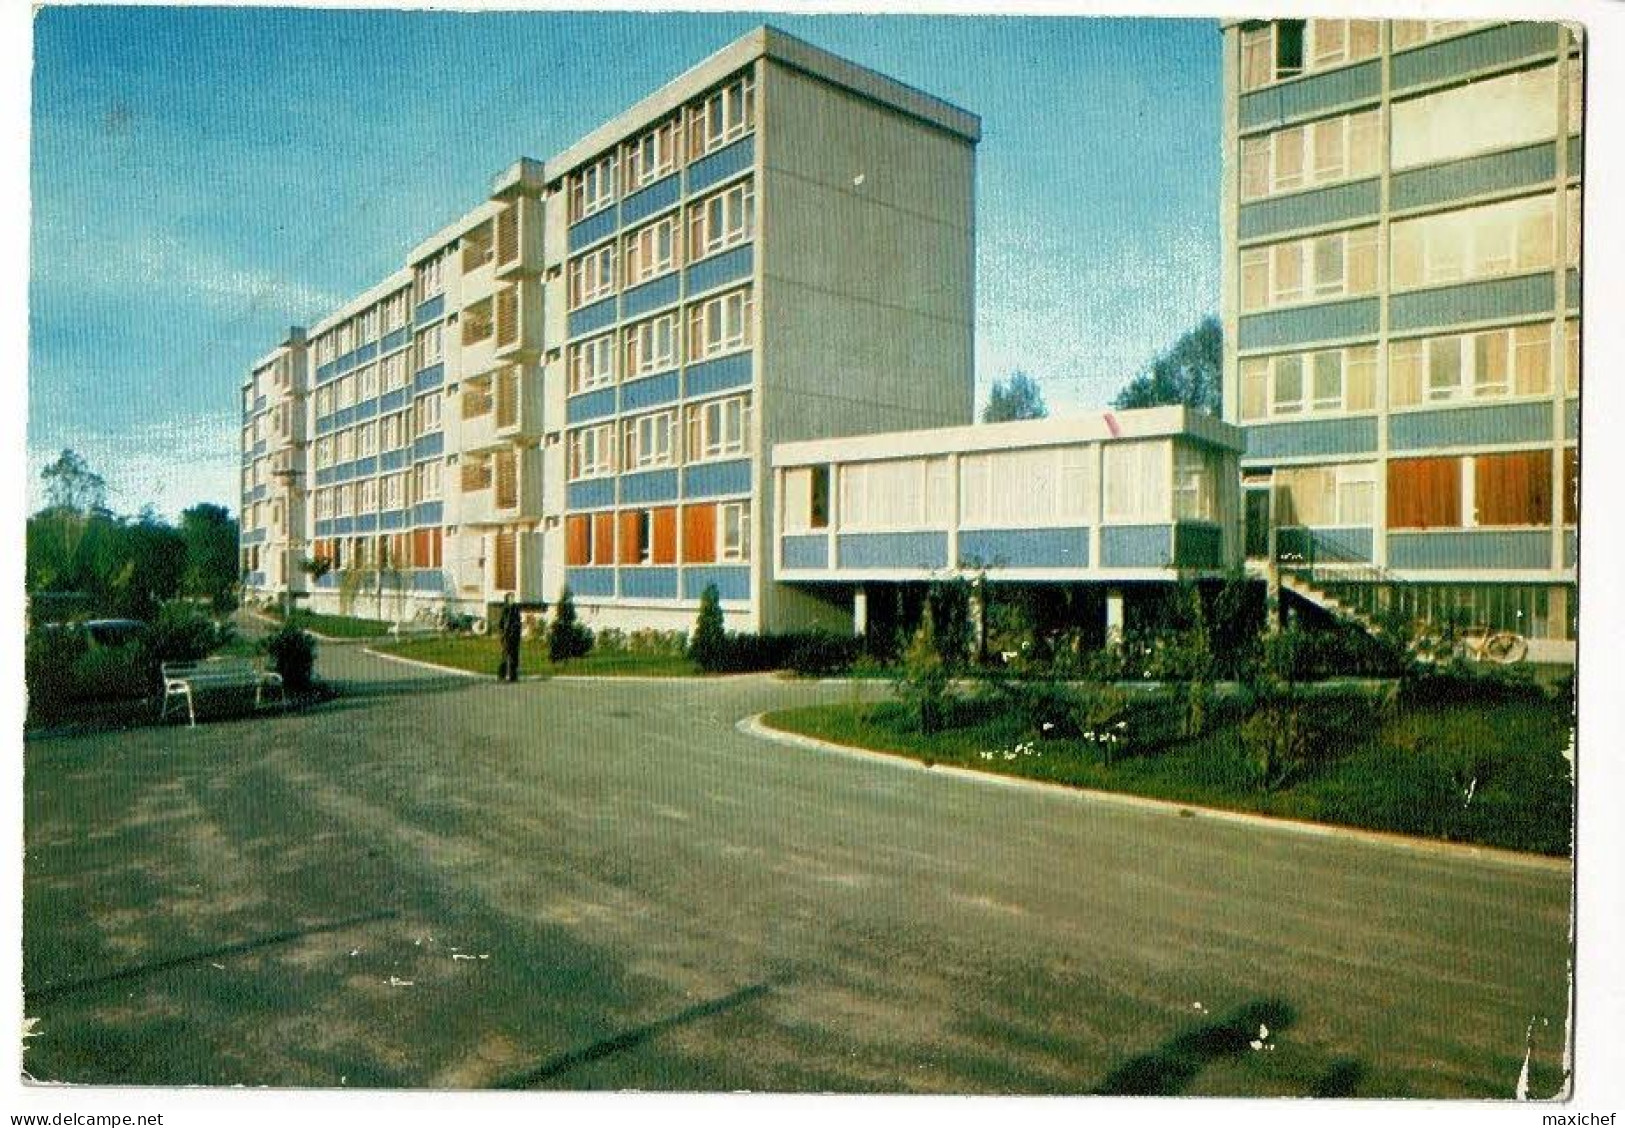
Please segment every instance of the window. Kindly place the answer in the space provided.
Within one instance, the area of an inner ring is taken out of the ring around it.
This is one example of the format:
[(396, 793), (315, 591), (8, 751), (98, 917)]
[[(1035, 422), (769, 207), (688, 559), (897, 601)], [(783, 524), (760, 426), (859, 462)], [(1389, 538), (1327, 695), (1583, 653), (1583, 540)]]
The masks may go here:
[(629, 327), (625, 331), (625, 374), (629, 379), (674, 367), (678, 362), (678, 322), (676, 313), (667, 313)]
[(753, 183), (747, 180), (732, 186), (690, 206), (688, 213), (690, 228), (689, 259), (693, 261), (746, 241), (752, 237), (754, 226), (755, 200)]
[(464, 274), (470, 273), (493, 261), (495, 256), (494, 237), (494, 223), (489, 219), (466, 231), (461, 238), (461, 269)]
[(732, 502), (719, 505), (717, 558), (722, 561), (747, 561), (750, 557), (750, 502)]
[(1274, 78), (1278, 80), (1302, 74), (1304, 67), (1304, 42), (1307, 21), (1299, 20), (1276, 21), (1274, 28)]
[(353, 460), (355, 456), (355, 433), (353, 429), (347, 429), (338, 433), (336, 437), (336, 455), (338, 462), (343, 463)]
[(1251, 200), (1295, 189), (1378, 175), (1380, 161), (1378, 112), (1374, 110), (1327, 119), (1241, 140), (1242, 200)]
[(1370, 20), (1315, 19), (1278, 21), (1268, 25), (1244, 30), (1241, 34), (1241, 86), (1243, 91), (1255, 89), (1273, 82), (1375, 56), (1379, 49), (1379, 22)]
[(406, 365), (406, 355), (403, 351), (386, 356), (380, 365), (381, 391), (388, 392), (405, 386), (407, 372)]
[(392, 474), (382, 479), (383, 508), (391, 510), (398, 509), (404, 504), (405, 488), (405, 474)]
[(568, 290), (569, 308), (574, 309), (601, 299), (612, 293), (615, 287), (615, 244), (612, 242), (596, 250), (590, 251), (570, 261)]
[(392, 413), (383, 417), (380, 422), (380, 435), (381, 449), (391, 451), (400, 447), (403, 443), (405, 429), (402, 422), (403, 418), (403, 413)]
[(1579, 268), (1582, 248), (1581, 217), (1582, 210), (1580, 189), (1576, 188), (1568, 188), (1565, 197), (1565, 242), (1566, 266), (1575, 269)]
[(441, 496), (441, 462), (431, 460), (420, 464), (416, 468), (416, 497), (420, 501), (438, 500)]
[(608, 334), (568, 346), (568, 388), (571, 395), (612, 384), (615, 378), (614, 361), (614, 334)]
[(378, 509), (378, 487), (376, 479), (369, 478), (361, 481), (358, 485), (358, 509), (363, 512), (372, 512)]
[(418, 265), (415, 276), (416, 302), (421, 303), (442, 292), (444, 287), (443, 268), (443, 256), (435, 255)]
[(337, 487), (335, 493), (336, 500), (335, 505), (337, 516), (346, 516), (353, 513), (354, 503), (354, 494), (352, 485), (346, 484)]
[(1392, 104), (1392, 159), (1395, 170), (1453, 160), (1477, 153), (1520, 146), (1551, 138), (1557, 132), (1556, 101), (1556, 67), (1548, 66), (1477, 81)]
[(357, 452), (359, 456), (365, 457), (377, 454), (377, 427), (375, 423), (369, 422), (361, 425), (357, 430)]
[(1372, 227), (1245, 249), (1241, 254), (1242, 312), (1249, 312), (1330, 297), (1356, 296), (1376, 290), (1376, 229)]
[(840, 505), (839, 520), (842, 530), (888, 530), (944, 527), (952, 520), (948, 461), (942, 458), (915, 458), (852, 463), (839, 467)]
[(829, 522), (829, 466), (792, 467), (785, 472), (784, 527), (786, 532), (795, 533), (826, 529)]
[(616, 195), (616, 156), (612, 153), (572, 175), (569, 180), (569, 221), (574, 223), (605, 209), (614, 202)]
[(1217, 451), (1185, 442), (1176, 442), (1174, 446), (1173, 515), (1176, 520), (1217, 521), (1220, 478), (1225, 469), (1224, 459)]
[(626, 470), (675, 464), (674, 440), (677, 428), (677, 414), (674, 409), (654, 413), (626, 420), (623, 429), (623, 465)]
[(1584, 56), (1575, 56), (1568, 59), (1566, 126), (1568, 134), (1577, 134), (1582, 131), (1584, 102)]
[(493, 310), (492, 300), (487, 298), (464, 309), (461, 321), (462, 330), (461, 338), (463, 346), (470, 346), (490, 339), (494, 333)]
[(1273, 480), (1276, 498), (1276, 518), (1279, 525), (1287, 527), (1324, 527), (1371, 526), (1374, 522), (1375, 463), (1359, 463), (1339, 465), (1276, 469)]
[(1565, 325), (1565, 392), (1572, 396), (1579, 393), (1581, 367), (1579, 323), (1577, 319), (1569, 319)]
[(1551, 323), (1541, 323), (1475, 333), (1391, 342), (1389, 363), (1390, 405), (1396, 409), (1431, 402), (1549, 394), (1551, 390)]
[(960, 522), (967, 528), (1046, 526), (1091, 522), (1094, 518), (1095, 496), (1093, 452), (1088, 446), (1072, 446), (965, 454), (960, 457)]
[(419, 332), (416, 339), (417, 368), (421, 370), (440, 362), (443, 358), (442, 324), (436, 323)]
[[(339, 410), (353, 406), (355, 402), (356, 380), (352, 377), (345, 377), (338, 380), (334, 383), (335, 405)], [(259, 435), (259, 421), (256, 419), (256, 434)]]
[(1553, 196), (1546, 194), (1393, 223), (1393, 284), (1396, 289), (1470, 280), (1551, 268), (1553, 264)]
[(440, 396), (436, 391), (415, 400), (416, 424), (416, 433), (420, 435), (441, 430), (442, 423), (442, 408)]
[(689, 110), (688, 127), (691, 144), (691, 157), (697, 158), (718, 149), (742, 136), (753, 128), (755, 109), (755, 77), (747, 74), (708, 96)]
[(627, 192), (635, 191), (675, 171), (680, 143), (679, 121), (674, 118), (663, 123), (628, 144), (626, 154)]
[(403, 290), (386, 298), (381, 306), (383, 330), (389, 332), (403, 327), (406, 322), (410, 296), (408, 291)]
[(573, 480), (606, 476), (616, 472), (615, 423), (603, 423), (570, 432), (567, 441), (567, 478)]
[(1104, 443), (1102, 455), (1104, 486), (1104, 520), (1109, 523), (1159, 522), (1168, 520), (1170, 512), (1169, 482), (1170, 468), (1169, 444), (1165, 441), (1126, 441)]
[(687, 437), (685, 461), (695, 462), (736, 456), (750, 452), (751, 446), (751, 408), (748, 396), (735, 396), (687, 406)]
[(1462, 460), (1457, 458), (1421, 458), (1417, 459), (1396, 459), (1389, 462), (1387, 470), (1387, 522), (1390, 529), (1452, 528), (1461, 526)]
[(368, 365), (355, 374), (358, 382), (358, 400), (364, 402), (378, 396), (378, 368), (374, 365)]
[(1479, 527), (1531, 527), (1550, 526), (1552, 522), (1552, 453), (1547, 450), (1477, 455), (1473, 457), (1474, 491), (1474, 524)]
[(676, 266), (677, 221), (675, 216), (668, 216), (626, 235), (624, 248), (626, 279), (628, 287), (672, 271)]
[(1394, 20), (1392, 24), (1392, 48), (1397, 50), (1485, 26), (1492, 21), (1476, 20)]
[(1567, 447), (1562, 452), (1563, 462), (1562, 517), (1563, 525), (1574, 526), (1578, 523), (1579, 505), (1579, 477), (1578, 456), (1577, 447)]
[(713, 356), (747, 347), (752, 344), (752, 324), (753, 303), (751, 290), (747, 288), (711, 298), (689, 307), (689, 337), (688, 358), (691, 363)]
[(361, 313), (357, 319), (356, 339), (358, 345), (373, 342), (378, 338), (378, 323), (379, 315), (378, 308), (374, 306)]
[(317, 439), (314, 449), (315, 465), (319, 470), (333, 464), (333, 446), (331, 438)]

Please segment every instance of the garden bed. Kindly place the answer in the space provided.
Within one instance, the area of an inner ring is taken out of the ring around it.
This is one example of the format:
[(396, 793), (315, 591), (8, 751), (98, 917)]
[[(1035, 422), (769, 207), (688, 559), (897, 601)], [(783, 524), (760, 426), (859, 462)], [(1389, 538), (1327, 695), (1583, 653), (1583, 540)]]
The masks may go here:
[[(526, 676), (697, 676), (699, 672), (691, 660), (680, 654), (596, 651), (584, 657), (556, 663), (549, 660), (546, 641), (526, 641), (521, 650), (521, 675)], [(501, 641), (493, 635), (481, 637), (440, 637), (392, 641), (372, 646), (374, 652), (495, 677), (501, 660)]]

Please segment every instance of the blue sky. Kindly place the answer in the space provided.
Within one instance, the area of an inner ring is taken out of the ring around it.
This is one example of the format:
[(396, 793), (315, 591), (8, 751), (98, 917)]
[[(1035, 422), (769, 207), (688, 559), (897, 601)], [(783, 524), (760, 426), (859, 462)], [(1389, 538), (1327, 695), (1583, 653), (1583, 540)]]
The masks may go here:
[(113, 486), (113, 508), (131, 512), (149, 501), (170, 515), (201, 499), (236, 505), (237, 388), (247, 369), (290, 324), (306, 324), (400, 266), (410, 247), (484, 198), (491, 176), (521, 154), (544, 159), (763, 20), (980, 114), (985, 132), (978, 154), (977, 397), (1018, 367), (1036, 376), (1056, 415), (1100, 406), (1156, 353), (1218, 304), (1219, 34), (1213, 20), (642, 13), (452, 13), (270, 9), (46, 8), (35, 17), (28, 447), (31, 491), (41, 466), (65, 446), (80, 450)]

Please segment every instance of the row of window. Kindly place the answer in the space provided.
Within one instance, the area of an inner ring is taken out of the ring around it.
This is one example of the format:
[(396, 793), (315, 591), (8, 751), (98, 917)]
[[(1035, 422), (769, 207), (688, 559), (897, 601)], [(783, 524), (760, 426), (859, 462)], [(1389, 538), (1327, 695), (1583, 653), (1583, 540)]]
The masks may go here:
[[(1266, 25), (1241, 31), (1241, 90), (1248, 91), (1276, 82), (1374, 57), (1379, 53), (1381, 21), (1335, 19), (1279, 20)], [(1487, 25), (1493, 21), (1447, 20), (1391, 20), (1392, 48), (1398, 50)]]
[(386, 297), (376, 304), (346, 319), (315, 338), (313, 345), (317, 365), (328, 363), (360, 346), (379, 340), (382, 335), (390, 333), (407, 325), (411, 317), (410, 290), (403, 289)]
[[(1546, 194), (1396, 221), (1391, 224), (1391, 288), (1396, 291), (1545, 270), (1555, 266), (1554, 195)], [(1241, 253), (1241, 312), (1247, 313), (1329, 299), (1375, 294), (1379, 261), (1376, 226), (1372, 226), (1245, 248)], [(1578, 188), (1567, 191), (1564, 255), (1568, 267), (1579, 267), (1581, 228)]]
[(750, 502), (743, 501), (658, 507), (566, 516), (565, 523), (565, 559), (567, 566), (662, 565), (749, 561), (750, 557)]
[[(570, 395), (612, 385), (617, 380), (617, 362), (622, 380), (675, 368), (685, 357), (689, 364), (749, 348), (753, 342), (753, 289), (746, 287), (689, 304), (683, 311), (671, 310), (635, 324), (569, 345), (566, 357), (567, 387)], [(686, 353), (681, 349), (679, 327), (685, 320), (688, 328)]]
[(752, 239), (757, 221), (754, 184), (746, 179), (688, 206), (680, 213), (668, 214), (621, 237), (569, 260), (567, 279), (567, 307), (572, 310), (601, 300), (615, 292), (622, 278), (627, 289), (676, 270), (685, 261), (692, 263)]
[(749, 396), (732, 396), (689, 405), (682, 410), (683, 430), (679, 431), (679, 410), (673, 407), (622, 420), (596, 424), (569, 431), (566, 441), (566, 472), (568, 481), (596, 478), (623, 472), (740, 457), (752, 452), (751, 425), (752, 409)]
[(416, 503), (440, 500), (443, 496), (442, 465), (437, 459), (418, 464), (410, 470), (312, 490), (311, 495), (315, 518), (321, 520), (383, 510), (394, 511)]
[(746, 73), (571, 175), (566, 186), (569, 222), (575, 223), (613, 205), (621, 195), (628, 195), (676, 171), (685, 158), (694, 161), (744, 136), (755, 127), (755, 76)]
[[(1547, 322), (1460, 334), (1449, 334), (1389, 343), (1389, 407), (1406, 408), (1428, 404), (1548, 396), (1553, 392), (1551, 355), (1553, 323)], [(1239, 363), (1240, 391), (1239, 415), (1242, 422), (1294, 416), (1368, 411), (1374, 409), (1379, 350), (1373, 344), (1246, 358)], [(1579, 328), (1577, 319), (1565, 323), (1564, 390), (1569, 395), (1579, 394)]]
[(443, 531), (438, 528), (427, 528), (403, 532), (364, 536), (315, 539), (312, 543), (312, 557), (327, 562), (335, 571), (352, 568), (437, 568), (443, 565)]

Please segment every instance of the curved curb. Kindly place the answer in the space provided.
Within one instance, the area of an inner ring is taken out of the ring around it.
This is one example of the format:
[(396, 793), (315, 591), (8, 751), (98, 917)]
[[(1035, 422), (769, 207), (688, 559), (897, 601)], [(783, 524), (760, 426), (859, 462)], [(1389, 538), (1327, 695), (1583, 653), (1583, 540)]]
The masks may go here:
[[(530, 674), (520, 677), (521, 682), (554, 682), (640, 684), (720, 684), (749, 679), (758, 679), (772, 676), (764, 673), (746, 673), (703, 676), (687, 675), (600, 675), (578, 674)], [(363, 644), (362, 652), (384, 660), (427, 670), (475, 679), (497, 681), (495, 675), (405, 657), (373, 649)]]
[(380, 659), (434, 672), (470, 678), (486, 678), (490, 676), (459, 668), (421, 661), (375, 650), (366, 645), (361, 645), (362, 652)]
[(1182, 817), (1198, 817), (1309, 837), (1337, 839), (1393, 848), (1411, 853), (1544, 872), (1572, 872), (1572, 860), (1495, 848), (1417, 838), (1398, 834), (1256, 814), (986, 772), (954, 765), (929, 765), (910, 756), (846, 745), (770, 727), (763, 720), (763, 712), (744, 717), (734, 727), (743, 734), (775, 743), (988, 785), (1033, 791), (1083, 802), (1099, 803)]

